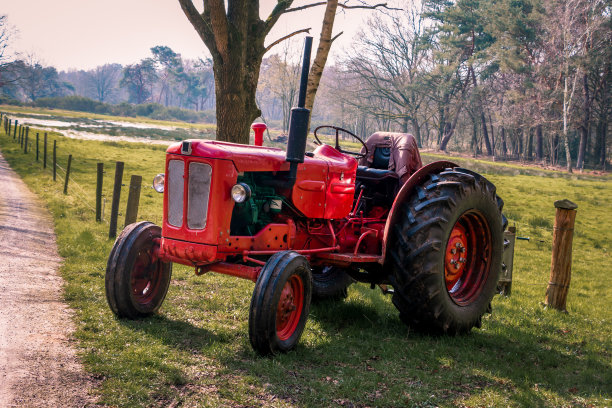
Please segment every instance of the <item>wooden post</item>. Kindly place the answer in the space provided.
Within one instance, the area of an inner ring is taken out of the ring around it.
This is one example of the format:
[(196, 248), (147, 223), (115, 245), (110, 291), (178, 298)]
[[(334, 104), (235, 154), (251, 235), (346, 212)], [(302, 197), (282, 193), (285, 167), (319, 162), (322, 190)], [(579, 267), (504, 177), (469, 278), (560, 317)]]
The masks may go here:
[(557, 201), (553, 204), (557, 207), (553, 233), (551, 269), (550, 278), (546, 292), (545, 304), (560, 311), (566, 312), (566, 301), (571, 278), (572, 244), (574, 227), (577, 205), (566, 199)]
[(132, 175), (130, 180), (129, 193), (126, 212), (125, 219), (125, 226), (126, 226), (137, 221), (140, 194), (141, 190), (142, 177), (137, 175)]
[(39, 159), (39, 134), (37, 131), (36, 136), (36, 160), (38, 163)]
[(29, 133), (29, 127), (26, 127), (25, 132), (25, 153), (27, 153), (28, 147)]
[(43, 156), (43, 168), (46, 169), (47, 165), (47, 134), (45, 131), (44, 137)]
[(63, 193), (66, 195), (68, 191), (68, 186), (70, 171), (71, 167), (72, 155), (70, 154), (68, 158), (68, 161), (66, 171), (65, 181), (64, 185), (64, 189)]
[(57, 147), (56, 144), (56, 140), (54, 140), (53, 147), (53, 166), (52, 170), (53, 174), (53, 181), (56, 181), (57, 164), (56, 161), (57, 157), (56, 156)]
[(23, 148), (23, 129), (24, 131), (23, 125), (21, 125), (19, 131), (19, 139), (20, 147)]
[(27, 154), (28, 150), (28, 134), (26, 133), (24, 144), (24, 154)]
[(102, 198), (103, 177), (103, 173), (104, 163), (97, 163), (97, 173), (96, 196), (96, 222), (100, 222), (102, 218), (101, 216)]
[(116, 162), (115, 179), (114, 184), (112, 201), (110, 222), (109, 233), (109, 238), (115, 238), (117, 230), (117, 221), (119, 205), (121, 191), (123, 170), (124, 168), (124, 162)]

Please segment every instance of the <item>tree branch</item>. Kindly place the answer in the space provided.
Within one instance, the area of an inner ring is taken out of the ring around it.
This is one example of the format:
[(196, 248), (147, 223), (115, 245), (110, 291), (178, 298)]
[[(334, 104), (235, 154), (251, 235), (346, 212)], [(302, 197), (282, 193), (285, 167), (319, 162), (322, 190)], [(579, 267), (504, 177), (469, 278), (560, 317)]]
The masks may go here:
[[(374, 5), (368, 5), (364, 4), (360, 5), (348, 5), (348, 1), (344, 3), (338, 3), (338, 7), (345, 9), (372, 9), (383, 8), (389, 10), (403, 10), (399, 8), (388, 7), (387, 3), (381, 3)], [(327, 4), (327, 1), (320, 1), (322, 2), (308, 4), (303, 6), (293, 8), (289, 8), (283, 11), (283, 13), (286, 13), (298, 11), (318, 6)]]
[(178, 0), (182, 9), (190, 22), (200, 37), (213, 55), (219, 55), (216, 45), (214, 41), (214, 37), (212, 32), (205, 22), (203, 15), (200, 14), (193, 4), (191, 0)]
[(267, 35), (276, 22), (277, 22), (281, 15), (285, 13), (287, 9), (291, 6), (293, 0), (278, 0), (278, 2), (268, 17), (265, 22), (265, 27), (263, 35)]
[(343, 31), (339, 33), (332, 38), (331, 37), (330, 43), (333, 43), (339, 36), (343, 34)]
[(300, 33), (305, 32), (309, 33), (309, 32), (311, 28), (306, 28), (304, 29), (298, 30), (283, 37), (275, 41), (266, 47), (264, 51), (264, 54), (277, 44), (291, 37)]
[(217, 49), (221, 55), (225, 58), (227, 57), (228, 49), (228, 43), (229, 39), (228, 34), (228, 23), (226, 14), (225, 5), (223, 0), (204, 0), (204, 14), (207, 14), (210, 18), (210, 29), (212, 30)]

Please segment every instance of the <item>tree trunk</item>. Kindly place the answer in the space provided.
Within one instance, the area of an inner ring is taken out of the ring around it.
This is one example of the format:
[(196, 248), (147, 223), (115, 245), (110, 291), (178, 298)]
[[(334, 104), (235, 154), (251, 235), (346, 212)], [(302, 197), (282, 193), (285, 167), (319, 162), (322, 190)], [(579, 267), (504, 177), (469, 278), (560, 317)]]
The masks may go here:
[(338, 0), (328, 0), (327, 3), (323, 21), (322, 28), (316, 55), (309, 73), (308, 80), (308, 84), (306, 96), (305, 107), (312, 111), (316, 94), (331, 46), (332, 41), (331, 37), (335, 18), (336, 11), (338, 4)]
[(538, 125), (536, 128), (536, 157), (539, 162), (543, 159), (543, 138), (542, 125)]
[(446, 151), (447, 146), (450, 139), (454, 133), (459, 116), (461, 111), (463, 107), (463, 98), (459, 104), (456, 114), (453, 120), (452, 124), (446, 123), (445, 129), (444, 133), (445, 133), (440, 145), (440, 151)]
[(583, 76), (583, 87), (584, 91), (583, 108), (583, 114), (584, 114), (582, 122), (580, 129), (580, 139), (576, 167), (581, 170), (584, 168), (584, 163), (586, 150), (587, 140), (589, 134), (590, 120), (590, 100), (588, 82), (588, 75), (585, 73)]
[[(234, 51), (229, 59), (229, 64), (215, 64), (214, 68), (215, 78), (216, 107), (217, 119), (217, 140), (245, 144), (249, 144), (250, 125), (262, 113), (254, 103), (259, 69), (259, 65), (256, 60), (248, 64), (244, 61), (245, 57)], [(257, 65), (252, 71), (248, 73), (249, 66)]]
[(422, 138), (421, 133), (421, 127), (417, 119), (415, 118), (411, 119), (414, 135), (417, 141), (417, 146), (422, 148), (423, 144), (421, 138)]
[(564, 89), (563, 112), (563, 141), (565, 149), (566, 155), (566, 168), (569, 173), (572, 173), (572, 164), (571, 153), (569, 143), (569, 138), (567, 126), (569, 106), (571, 102), (571, 95), (568, 99), (568, 90), (567, 77), (565, 78)]
[[(478, 99), (480, 112), (480, 117), (481, 119), (483, 136), (488, 156), (492, 156), (494, 155), (489, 138), (487, 129), (483, 103), (480, 95), (477, 95)], [(472, 76), (473, 84), (476, 89), (477, 86), (477, 82), (474, 70), (471, 70)]]
[(503, 126), (501, 129), (502, 148), (502, 156), (505, 160), (507, 153), (507, 146), (505, 133), (505, 129)]
[(528, 161), (532, 161), (533, 151), (533, 129), (529, 129), (528, 133), (527, 142), (527, 159)]

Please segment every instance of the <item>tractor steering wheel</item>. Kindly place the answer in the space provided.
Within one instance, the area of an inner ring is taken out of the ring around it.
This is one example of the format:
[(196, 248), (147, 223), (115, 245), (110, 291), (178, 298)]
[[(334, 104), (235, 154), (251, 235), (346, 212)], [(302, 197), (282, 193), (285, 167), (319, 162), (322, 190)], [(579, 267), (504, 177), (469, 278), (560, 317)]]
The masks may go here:
[[(343, 128), (338, 127), (329, 125), (324, 125), (317, 127), (314, 131), (314, 137), (319, 145), (323, 144), (316, 133), (321, 129), (326, 128), (335, 129), (335, 149), (342, 153), (346, 154), (351, 155), (359, 159), (366, 157), (368, 153), (367, 147), (364, 141), (359, 137), (353, 133)], [(340, 148), (339, 139), (339, 132), (343, 132), (351, 136), (355, 139), (360, 142), (363, 147), (364, 152), (347, 151)]]

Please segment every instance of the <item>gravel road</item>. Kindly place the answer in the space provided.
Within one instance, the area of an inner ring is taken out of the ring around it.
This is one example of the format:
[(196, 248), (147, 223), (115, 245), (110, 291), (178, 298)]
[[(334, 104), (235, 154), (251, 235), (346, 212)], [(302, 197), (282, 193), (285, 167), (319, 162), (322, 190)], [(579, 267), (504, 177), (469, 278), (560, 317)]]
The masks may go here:
[(0, 407), (88, 407), (96, 405), (94, 399), (90, 394), (92, 380), (84, 371), (78, 359), (72, 334), (74, 329), (71, 318), (72, 312), (62, 300), (62, 278), (57, 274), (61, 259), (57, 252), (52, 220), (48, 212), (20, 179), (0, 154)]

